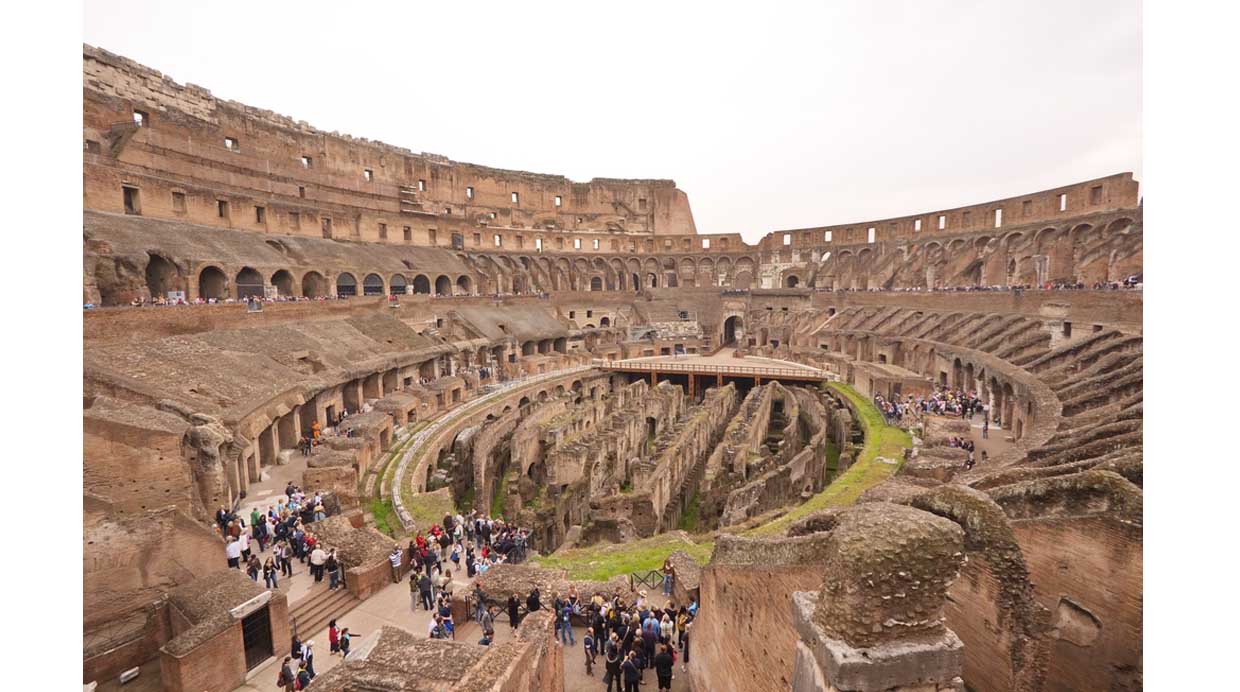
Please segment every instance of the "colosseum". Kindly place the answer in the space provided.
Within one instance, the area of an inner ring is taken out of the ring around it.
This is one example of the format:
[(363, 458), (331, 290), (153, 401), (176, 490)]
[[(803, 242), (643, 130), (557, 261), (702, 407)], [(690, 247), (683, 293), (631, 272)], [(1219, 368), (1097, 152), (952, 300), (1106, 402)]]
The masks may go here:
[(671, 659), (676, 692), (1142, 690), (1142, 205), (1137, 181), (1127, 172), (954, 208), (839, 225), (767, 231), (758, 241), (697, 231), (688, 195), (672, 179), (592, 179), (492, 168), (333, 132), (213, 95), (99, 47), (83, 46), (84, 684), (93, 688), (182, 692), (292, 689), (345, 690), (580, 691), (641, 668), (649, 690)]

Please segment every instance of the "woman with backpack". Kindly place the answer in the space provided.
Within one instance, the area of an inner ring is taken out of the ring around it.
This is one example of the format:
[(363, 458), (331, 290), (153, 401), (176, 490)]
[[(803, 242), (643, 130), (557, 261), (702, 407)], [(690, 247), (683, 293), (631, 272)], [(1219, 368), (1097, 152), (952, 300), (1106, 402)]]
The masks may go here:
[(298, 668), (295, 680), (294, 690), (305, 690), (310, 684), (311, 678), (304, 662)]
[(295, 682), (296, 676), (293, 671), (291, 665), (291, 657), (287, 656), (283, 660), (277, 680), (277, 686), (287, 692), (292, 692), (295, 688)]

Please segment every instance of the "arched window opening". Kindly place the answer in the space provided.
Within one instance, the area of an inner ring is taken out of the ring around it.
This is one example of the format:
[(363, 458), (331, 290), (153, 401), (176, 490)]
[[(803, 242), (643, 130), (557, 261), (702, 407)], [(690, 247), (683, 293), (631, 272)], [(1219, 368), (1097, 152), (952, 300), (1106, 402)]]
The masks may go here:
[(339, 275), (336, 282), (337, 295), (343, 297), (357, 296), (357, 283), (355, 277), (351, 274), (346, 272)]
[(363, 281), (363, 295), (368, 296), (377, 296), (384, 295), (384, 283), (382, 277), (376, 274), (372, 273), (366, 276)]

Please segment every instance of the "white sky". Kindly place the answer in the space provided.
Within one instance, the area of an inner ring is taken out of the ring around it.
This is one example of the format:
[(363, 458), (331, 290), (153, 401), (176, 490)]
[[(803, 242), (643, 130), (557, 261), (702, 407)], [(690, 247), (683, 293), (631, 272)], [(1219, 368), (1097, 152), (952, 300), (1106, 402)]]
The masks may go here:
[(304, 120), (315, 126), (483, 165), (565, 175), (581, 182), (593, 177), (673, 178), (689, 196), (699, 233), (740, 232), (751, 242), (771, 230), (877, 219), (1002, 198), (1128, 170), (1141, 179), (1141, 6), (1139, 0), (855, 1), (726, 5), (719, 2), (398, 2), (160, 2), (156, 0), (88, 0), (84, 5), (84, 41), (147, 64), (177, 80), (205, 86), (216, 95)]

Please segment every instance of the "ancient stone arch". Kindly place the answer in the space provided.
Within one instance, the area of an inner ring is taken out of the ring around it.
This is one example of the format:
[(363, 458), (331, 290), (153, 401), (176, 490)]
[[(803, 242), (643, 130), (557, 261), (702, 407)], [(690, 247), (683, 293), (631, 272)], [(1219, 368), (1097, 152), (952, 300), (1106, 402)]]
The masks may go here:
[(350, 272), (343, 272), (336, 277), (336, 292), (338, 296), (357, 296), (357, 284), (356, 279)]
[(248, 266), (241, 269), (238, 273), (234, 283), (237, 299), (242, 300), (251, 297), (263, 298), (264, 294), (264, 280), (262, 274)]
[(293, 275), (287, 270), (282, 269), (273, 273), (271, 277), (271, 284), (277, 291), (278, 295), (283, 297), (295, 295), (295, 289)]
[(363, 278), (363, 295), (368, 296), (378, 296), (386, 294), (384, 281), (382, 277), (375, 273), (370, 273)]
[(227, 275), (217, 265), (207, 265), (200, 270), (198, 280), (198, 296), (204, 299), (223, 299), (227, 296), (228, 282)]
[(169, 291), (186, 291), (184, 278), (179, 267), (161, 254), (148, 251), (148, 260), (145, 272), (146, 285), (151, 298), (165, 297)]
[(309, 298), (317, 298), (329, 295), (328, 281), (322, 274), (316, 271), (308, 271), (303, 275), (302, 282), (302, 296)]

